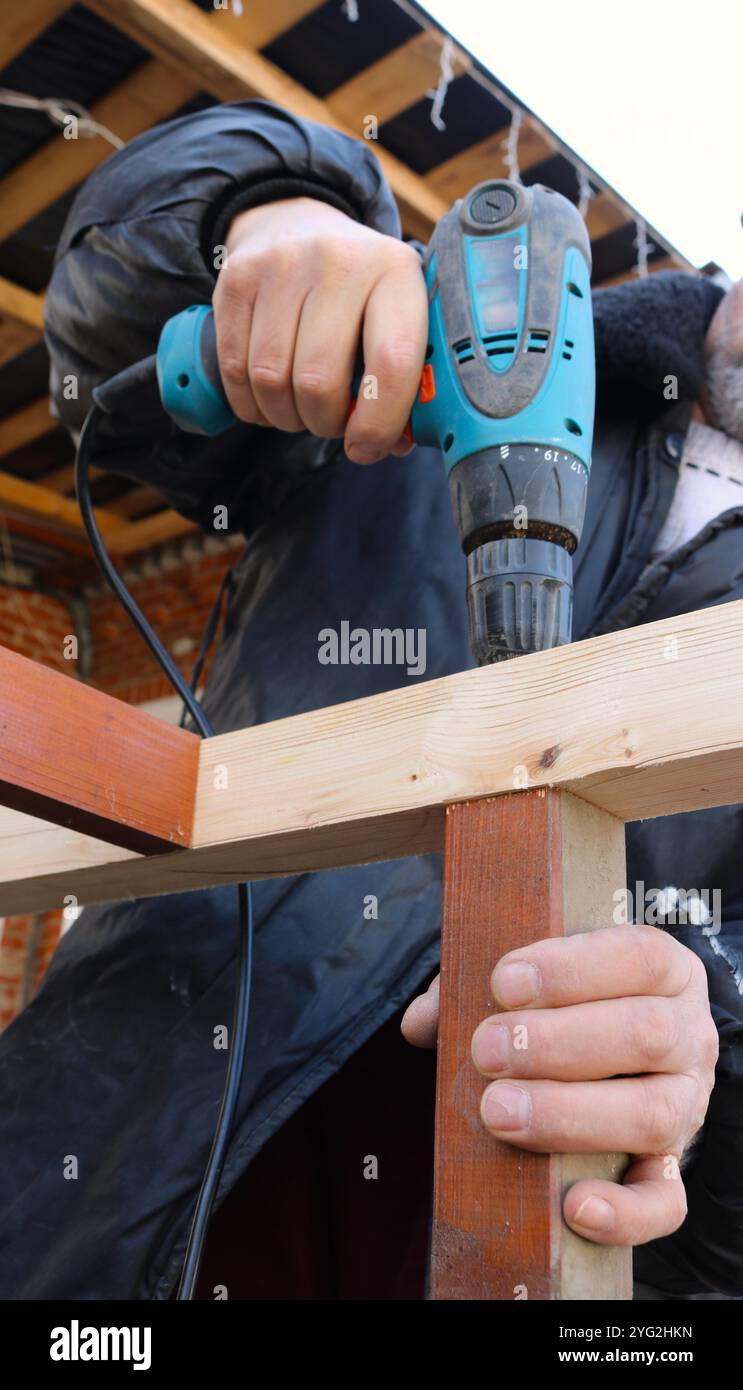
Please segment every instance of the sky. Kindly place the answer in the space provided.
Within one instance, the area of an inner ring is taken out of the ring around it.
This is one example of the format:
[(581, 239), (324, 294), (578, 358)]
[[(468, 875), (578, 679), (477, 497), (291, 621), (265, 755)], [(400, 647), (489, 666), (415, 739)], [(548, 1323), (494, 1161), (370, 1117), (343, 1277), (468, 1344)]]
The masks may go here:
[(743, 276), (743, 103), (743, 14), (738, 0), (620, 0), (423, 0), (423, 7), (525, 103), (697, 267), (713, 259), (734, 279)]

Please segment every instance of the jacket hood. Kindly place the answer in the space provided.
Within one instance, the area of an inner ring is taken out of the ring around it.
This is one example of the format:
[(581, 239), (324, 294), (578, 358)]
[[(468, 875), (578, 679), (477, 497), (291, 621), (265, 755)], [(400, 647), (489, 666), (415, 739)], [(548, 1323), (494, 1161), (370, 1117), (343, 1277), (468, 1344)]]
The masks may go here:
[(707, 327), (724, 293), (721, 288), (709, 280), (683, 272), (668, 271), (651, 274), (645, 278), (594, 292), (593, 298), (598, 380), (604, 385), (621, 383), (642, 388), (656, 400), (662, 399), (667, 376), (676, 376), (679, 400), (695, 400), (704, 380), (704, 338)]

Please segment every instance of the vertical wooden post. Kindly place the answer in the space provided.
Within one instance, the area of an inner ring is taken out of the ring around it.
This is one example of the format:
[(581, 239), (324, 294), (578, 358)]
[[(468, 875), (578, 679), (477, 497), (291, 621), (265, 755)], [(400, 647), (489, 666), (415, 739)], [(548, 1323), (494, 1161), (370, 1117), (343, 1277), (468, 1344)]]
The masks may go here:
[(536, 940), (611, 924), (615, 891), (625, 886), (624, 826), (618, 820), (563, 791), (536, 789), (448, 807), (446, 823), (439, 1049), (437, 1088), (434, 1217), (430, 1297), (437, 1299), (627, 1299), (631, 1297), (631, 1253), (625, 1249), (597, 1246), (573, 1234), (561, 1218), (562, 1199), (567, 1188), (581, 1176), (618, 1177), (625, 1162), (620, 1155), (538, 1155), (519, 1150), (493, 1138), (482, 1126), (478, 1108), (484, 1085), (471, 1060), (470, 1041), (477, 1023), (497, 1010), (488, 987), (492, 970), (503, 953)]

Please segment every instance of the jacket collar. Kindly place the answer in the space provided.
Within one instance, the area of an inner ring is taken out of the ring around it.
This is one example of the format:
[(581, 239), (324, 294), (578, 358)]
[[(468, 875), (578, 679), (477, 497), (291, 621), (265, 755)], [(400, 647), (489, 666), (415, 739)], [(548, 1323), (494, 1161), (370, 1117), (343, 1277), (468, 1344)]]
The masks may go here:
[[(594, 292), (593, 301), (599, 390), (623, 385), (648, 395), (654, 413), (668, 400), (692, 401), (697, 398), (704, 378), (704, 340), (708, 324), (724, 292), (721, 288), (703, 277), (682, 272), (658, 272), (645, 278)], [(669, 386), (676, 394), (669, 397)]]

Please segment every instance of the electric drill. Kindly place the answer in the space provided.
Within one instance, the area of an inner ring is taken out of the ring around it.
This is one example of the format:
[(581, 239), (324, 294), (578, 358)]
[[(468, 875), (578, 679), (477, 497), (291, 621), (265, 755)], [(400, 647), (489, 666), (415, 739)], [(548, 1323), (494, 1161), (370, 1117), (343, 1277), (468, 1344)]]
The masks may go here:
[[(454, 516), (467, 564), (467, 596), (471, 648), (479, 665), (557, 646), (572, 640), (572, 557), (581, 536), (591, 458), (595, 389), (590, 245), (583, 220), (575, 207), (559, 193), (539, 185), (527, 187), (505, 180), (488, 180), (476, 186), (440, 219), (427, 249), (423, 263), (429, 302), (429, 329), (425, 363), (408, 430), (413, 441), (442, 450)], [(214, 435), (236, 424), (219, 379), (213, 312), (209, 306), (192, 306), (165, 323), (157, 350), (157, 374), (163, 406), (183, 430)]]

